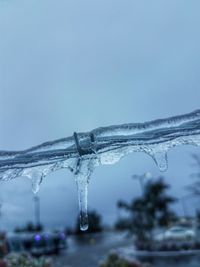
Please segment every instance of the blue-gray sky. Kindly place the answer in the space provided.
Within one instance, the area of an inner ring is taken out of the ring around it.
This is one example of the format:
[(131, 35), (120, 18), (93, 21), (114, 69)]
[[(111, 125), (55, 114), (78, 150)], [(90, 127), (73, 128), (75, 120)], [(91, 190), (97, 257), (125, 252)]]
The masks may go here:
[[(57, 0), (28, 0), (0, 0), (0, 149), (23, 149), (47, 141), (71, 135), (75, 131), (87, 131), (99, 126), (129, 122), (140, 122), (189, 112), (199, 108), (200, 86), (200, 30), (199, 1), (173, 0), (168, 1), (102, 0)], [(116, 215), (116, 200), (121, 199), (129, 200), (139, 192), (138, 184), (130, 179), (133, 173), (140, 174), (148, 170), (156, 176), (160, 174), (149, 157), (142, 154), (136, 154), (125, 158), (117, 165), (100, 167), (94, 173), (90, 184), (89, 201), (90, 208), (95, 208), (104, 215), (104, 223), (114, 222)], [(75, 183), (69, 171), (62, 170), (47, 177), (42, 185), (40, 193), (42, 206), (42, 221), (50, 226), (60, 226), (72, 223), (77, 215), (77, 199)], [(22, 177), (11, 182), (1, 184), (0, 197), (3, 204), (1, 225), (9, 227), (32, 219), (32, 195), (30, 191), (30, 182)], [(190, 147), (176, 148), (169, 153), (169, 169), (165, 175), (167, 180), (172, 186), (172, 193), (181, 196), (186, 194), (184, 186), (191, 181), (189, 175), (193, 172), (191, 154), (200, 150)]]

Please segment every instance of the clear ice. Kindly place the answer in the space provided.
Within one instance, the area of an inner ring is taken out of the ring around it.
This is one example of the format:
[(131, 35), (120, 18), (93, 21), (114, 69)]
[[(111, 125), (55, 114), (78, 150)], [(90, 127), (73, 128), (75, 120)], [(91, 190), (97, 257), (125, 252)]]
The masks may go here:
[(87, 230), (88, 226), (87, 203), (88, 185), (90, 177), (95, 167), (107, 164), (113, 164), (117, 162), (124, 156), (133, 152), (145, 152), (153, 159), (160, 170), (165, 171), (168, 165), (167, 158), (167, 153), (172, 147), (189, 144), (199, 146), (200, 144), (200, 109), (189, 114), (143, 123), (122, 124), (122, 125), (98, 128), (86, 133), (76, 133), (71, 137), (61, 139), (39, 145), (23, 151), (0, 151), (0, 180), (8, 180), (13, 179), (19, 176), (25, 176), (31, 179), (33, 192), (38, 192), (40, 184), (45, 176), (49, 173), (62, 168), (68, 168), (74, 175), (77, 186), (80, 212), (80, 226), (81, 230)]

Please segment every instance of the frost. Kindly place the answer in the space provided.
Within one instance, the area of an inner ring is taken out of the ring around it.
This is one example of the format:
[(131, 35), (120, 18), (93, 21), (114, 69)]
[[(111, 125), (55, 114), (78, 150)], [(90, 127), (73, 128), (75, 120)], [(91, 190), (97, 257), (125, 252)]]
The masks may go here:
[(38, 146), (22, 151), (0, 151), (0, 180), (8, 180), (13, 179), (19, 176), (25, 176), (31, 179), (33, 192), (37, 192), (42, 181), (47, 174), (62, 168), (68, 168), (74, 174), (78, 190), (81, 229), (85, 231), (88, 227), (87, 204), (88, 185), (90, 176), (96, 166), (107, 164), (114, 164), (127, 154), (135, 152), (144, 152), (151, 156), (161, 171), (167, 170), (167, 153), (172, 147), (189, 144), (199, 146), (200, 144), (200, 110), (185, 115), (143, 123), (136, 123), (114, 126), (98, 128), (90, 132), (84, 133), (76, 133), (71, 137), (61, 139), (44, 143)]

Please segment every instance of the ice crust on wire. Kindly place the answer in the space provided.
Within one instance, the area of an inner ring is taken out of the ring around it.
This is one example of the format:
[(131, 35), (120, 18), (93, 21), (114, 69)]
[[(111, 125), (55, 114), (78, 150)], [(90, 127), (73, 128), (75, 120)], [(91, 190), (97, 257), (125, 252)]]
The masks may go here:
[(117, 163), (121, 158), (130, 153), (137, 152), (143, 152), (148, 154), (155, 162), (161, 171), (167, 170), (167, 152), (173, 147), (186, 144), (200, 146), (200, 109), (189, 114), (143, 123), (134, 123), (105, 127), (98, 128), (86, 133), (76, 133), (71, 137), (61, 139), (39, 145), (23, 151), (0, 151), (0, 180), (8, 180), (13, 179), (19, 176), (25, 176), (31, 179), (33, 191), (37, 192), (44, 177), (49, 173), (62, 168), (68, 168), (74, 174), (78, 190), (80, 213), (81, 220), (80, 221), (81, 229), (86, 230), (88, 226), (87, 209), (87, 203), (88, 185), (90, 177), (95, 167), (101, 165)]

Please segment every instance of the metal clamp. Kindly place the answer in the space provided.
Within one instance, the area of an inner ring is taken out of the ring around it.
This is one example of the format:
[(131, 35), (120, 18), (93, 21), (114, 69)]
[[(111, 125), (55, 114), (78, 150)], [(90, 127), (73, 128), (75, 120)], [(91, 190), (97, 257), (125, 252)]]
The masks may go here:
[(90, 153), (88, 152), (93, 152), (93, 153), (95, 152), (94, 145), (95, 141), (95, 137), (93, 133), (90, 134), (90, 138), (91, 146), (89, 149), (85, 150), (81, 148), (79, 141), (78, 135), (75, 131), (73, 135), (75, 142), (76, 148), (80, 157), (84, 155)]

